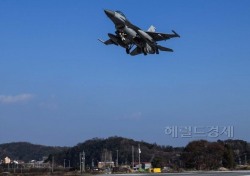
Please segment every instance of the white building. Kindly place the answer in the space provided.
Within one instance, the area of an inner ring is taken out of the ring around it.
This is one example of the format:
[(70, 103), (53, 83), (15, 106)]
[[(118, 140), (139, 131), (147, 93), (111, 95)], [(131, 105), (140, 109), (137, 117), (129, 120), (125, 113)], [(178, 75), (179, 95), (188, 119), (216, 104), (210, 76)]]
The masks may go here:
[(10, 164), (11, 162), (10, 158), (9, 157), (5, 157), (4, 160), (5, 165), (6, 164)]

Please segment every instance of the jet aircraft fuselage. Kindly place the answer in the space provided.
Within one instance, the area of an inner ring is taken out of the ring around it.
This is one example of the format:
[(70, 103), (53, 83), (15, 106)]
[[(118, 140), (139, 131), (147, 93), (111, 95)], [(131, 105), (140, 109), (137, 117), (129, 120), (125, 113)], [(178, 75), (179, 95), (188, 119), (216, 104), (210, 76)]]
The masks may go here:
[[(174, 37), (179, 37), (179, 35), (175, 32), (172, 34), (155, 33), (155, 29), (152, 25), (148, 31), (144, 31), (130, 22), (121, 11), (118, 11), (104, 10), (105, 13), (111, 20), (115, 25), (116, 31), (116, 35), (111, 34), (109, 33), (108, 35), (110, 39), (104, 42), (105, 41), (99, 40), (102, 42), (107, 45), (108, 44), (112, 44), (119, 45), (125, 48), (127, 53), (133, 55), (141, 54), (142, 52), (145, 56), (147, 53), (151, 54), (155, 54), (153, 53), (159, 54), (159, 50), (164, 51), (173, 51), (172, 49), (166, 48), (159, 45), (158, 45), (156, 41), (165, 40)], [(136, 48), (131, 52), (130, 51), (131, 49), (135, 44)]]

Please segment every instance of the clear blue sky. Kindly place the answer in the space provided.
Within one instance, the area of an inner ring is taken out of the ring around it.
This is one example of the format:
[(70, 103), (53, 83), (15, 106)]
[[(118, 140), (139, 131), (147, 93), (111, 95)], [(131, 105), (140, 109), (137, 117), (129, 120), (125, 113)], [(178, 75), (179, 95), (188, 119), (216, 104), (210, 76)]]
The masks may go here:
[[(173, 1), (161, 0), (155, 2), (124, 0), (99, 1), (95, 0), (84, 1), (46, 0), (41, 1), (23, 0), (0, 0), (0, 143), (23, 141), (48, 145), (72, 146), (87, 139), (98, 137), (121, 136), (166, 145), (182, 146), (197, 138), (173, 138), (169, 135), (165, 135), (164, 131), (166, 126), (234, 126), (234, 138), (250, 141), (249, 131), (250, 117), (250, 1), (245, 0), (239, 1), (222, 0), (218, 1)], [(130, 21), (145, 30), (152, 24), (161, 32), (171, 33), (172, 28), (182, 36), (160, 44), (175, 49), (173, 53), (162, 52), (158, 55), (139, 56), (133, 57), (126, 54), (124, 49), (116, 46), (106, 46), (99, 42), (97, 38), (107, 39), (107, 33), (114, 33), (114, 25), (106, 16), (102, 9), (122, 10)], [(227, 139), (225, 135), (207, 140)]]

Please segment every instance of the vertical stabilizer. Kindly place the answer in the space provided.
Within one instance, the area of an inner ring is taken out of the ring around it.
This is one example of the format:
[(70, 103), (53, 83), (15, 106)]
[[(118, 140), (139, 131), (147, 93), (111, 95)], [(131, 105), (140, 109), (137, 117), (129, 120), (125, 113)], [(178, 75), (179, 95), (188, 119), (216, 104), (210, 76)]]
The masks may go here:
[(156, 30), (156, 29), (152, 24), (147, 31), (150, 32), (155, 32)]

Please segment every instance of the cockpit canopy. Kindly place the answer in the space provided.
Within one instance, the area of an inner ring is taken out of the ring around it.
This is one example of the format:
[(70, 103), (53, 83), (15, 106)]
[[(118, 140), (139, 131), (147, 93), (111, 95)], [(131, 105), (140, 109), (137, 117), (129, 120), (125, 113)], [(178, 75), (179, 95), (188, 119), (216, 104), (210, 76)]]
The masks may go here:
[(115, 12), (120, 14), (121, 15), (126, 19), (126, 16), (120, 11), (115, 11)]

